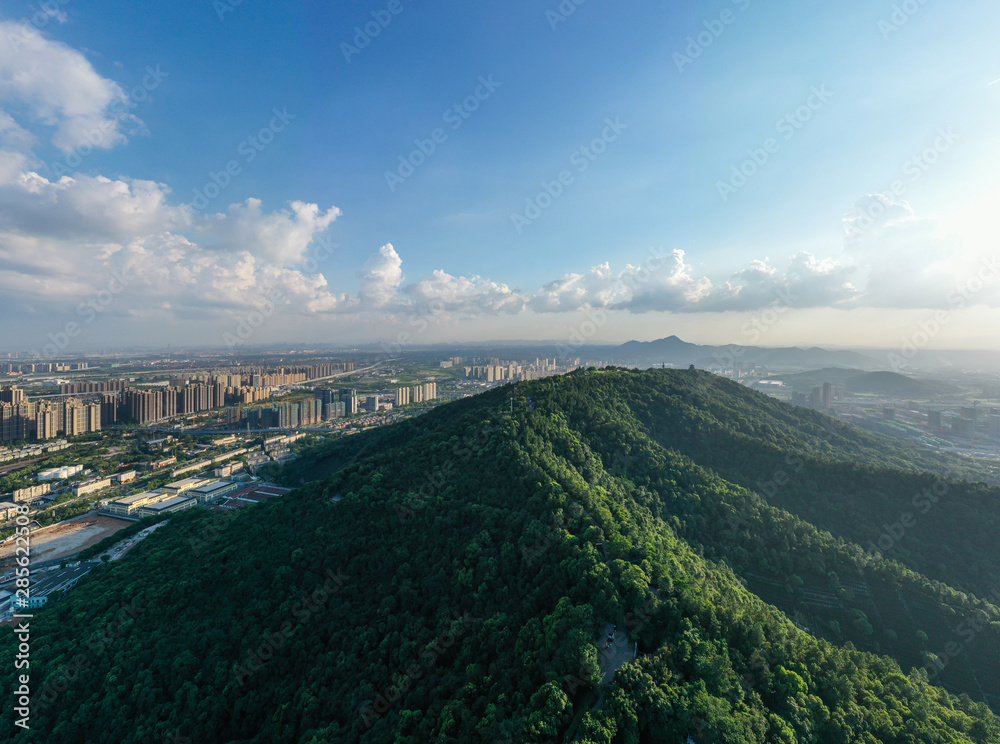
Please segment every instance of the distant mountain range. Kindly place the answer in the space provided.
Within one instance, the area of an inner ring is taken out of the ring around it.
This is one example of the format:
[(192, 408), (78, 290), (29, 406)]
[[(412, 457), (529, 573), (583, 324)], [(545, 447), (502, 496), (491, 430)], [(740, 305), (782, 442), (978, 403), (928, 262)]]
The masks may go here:
[(773, 375), (771, 379), (784, 381), (798, 391), (806, 392), (827, 382), (853, 393), (871, 394), (901, 398), (925, 398), (960, 393), (959, 388), (949, 384), (932, 380), (918, 380), (898, 373), (886, 371), (866, 372), (862, 370), (849, 368), (829, 367), (823, 369), (792, 374)]
[(616, 355), (638, 361), (642, 365), (668, 364), (682, 367), (694, 364), (697, 368), (730, 367), (735, 362), (759, 364), (774, 368), (808, 368), (841, 366), (867, 370), (885, 369), (889, 364), (886, 360), (849, 350), (830, 350), (817, 347), (804, 349), (795, 347), (769, 348), (732, 344), (720, 346), (702, 345), (686, 342), (676, 336), (665, 338), (649, 342), (632, 341), (612, 349)]

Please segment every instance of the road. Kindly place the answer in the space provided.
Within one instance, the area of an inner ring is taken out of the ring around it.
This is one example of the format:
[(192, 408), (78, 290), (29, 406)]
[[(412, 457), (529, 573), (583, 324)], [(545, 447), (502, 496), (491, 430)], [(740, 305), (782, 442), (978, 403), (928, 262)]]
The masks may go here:
[(17, 462), (0, 467), (0, 476), (6, 475), (17, 470), (23, 469), (43, 460), (47, 459), (52, 456), (47, 454), (41, 457)]

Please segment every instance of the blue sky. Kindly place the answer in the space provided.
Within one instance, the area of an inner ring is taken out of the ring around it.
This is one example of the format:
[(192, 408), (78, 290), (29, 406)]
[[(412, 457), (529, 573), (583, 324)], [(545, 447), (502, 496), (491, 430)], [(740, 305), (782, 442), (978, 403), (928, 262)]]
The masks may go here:
[[(447, 8), (418, 0), (275, 6), (248, 0), (143, 6), (53, 0), (48, 14), (15, 3), (4, 10), (0, 84), (5, 139), (0, 144), (0, 267), (6, 271), (1, 311), (18, 321), (0, 332), (4, 348), (63, 350), (144, 342), (218, 344), (254, 312), (267, 317), (242, 343), (391, 340), (422, 316), (434, 320), (416, 342), (527, 338), (621, 341), (677, 334), (695, 341), (742, 342), (747, 322), (778, 315), (758, 342), (897, 346), (939, 311), (949, 315), (928, 346), (990, 346), (1000, 293), (981, 267), (994, 256), (1000, 156), (995, 125), (1000, 97), (995, 4), (924, 2), (707, 2), (676, 8), (650, 2), (468, 4)], [(92, 149), (82, 143), (103, 121), (109, 130)], [(200, 203), (229, 165), (225, 189)], [(108, 289), (115, 270), (127, 272), (122, 290)], [(67, 323), (78, 323), (80, 333), (60, 344)], [(431, 155), (410, 155), (435, 137)], [(401, 157), (420, 164), (399, 172)], [(356, 38), (367, 23), (375, 38)]]

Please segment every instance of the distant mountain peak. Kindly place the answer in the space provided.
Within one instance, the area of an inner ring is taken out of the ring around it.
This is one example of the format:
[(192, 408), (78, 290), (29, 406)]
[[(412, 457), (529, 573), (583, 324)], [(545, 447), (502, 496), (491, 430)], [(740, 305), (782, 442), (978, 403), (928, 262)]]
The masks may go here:
[(798, 368), (837, 367), (856, 369), (860, 372), (884, 368), (885, 364), (860, 352), (845, 350), (830, 350), (821, 348), (777, 347), (768, 348), (735, 344), (717, 346), (693, 344), (673, 335), (652, 341), (630, 341), (616, 348), (618, 354), (648, 365), (657, 365), (661, 363), (686, 366), (693, 363), (700, 368), (727, 367), (737, 363), (759, 364), (772, 367)]

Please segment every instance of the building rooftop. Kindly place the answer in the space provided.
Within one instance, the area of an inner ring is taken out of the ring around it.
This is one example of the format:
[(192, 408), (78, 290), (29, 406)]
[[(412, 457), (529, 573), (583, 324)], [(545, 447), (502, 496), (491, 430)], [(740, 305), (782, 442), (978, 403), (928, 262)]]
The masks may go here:
[(153, 490), (131, 495), (116, 501), (116, 503), (131, 505), (141, 500), (156, 496), (164, 496), (163, 492), (159, 490)]
[(185, 479), (166, 484), (163, 488), (169, 490), (178, 492), (194, 488), (206, 482), (202, 478), (190, 477)]
[(186, 502), (195, 501), (192, 497), (181, 495), (179, 495), (169, 499), (144, 506), (143, 508), (147, 510), (157, 512), (166, 510)]
[(210, 493), (221, 488), (231, 485), (231, 481), (216, 479), (210, 479), (212, 480), (203, 481), (202, 485), (192, 490), (202, 493)]

